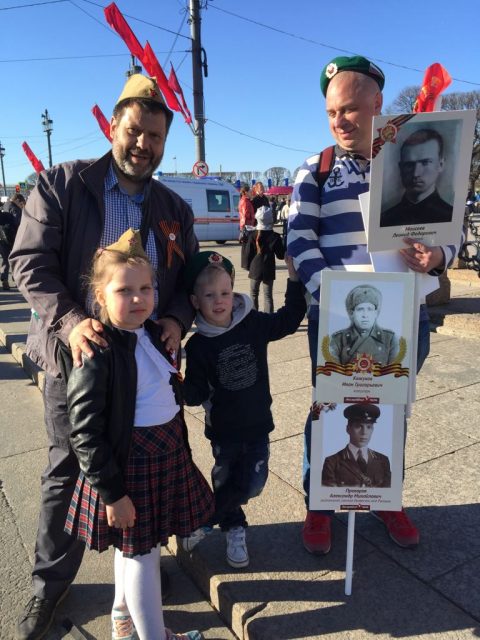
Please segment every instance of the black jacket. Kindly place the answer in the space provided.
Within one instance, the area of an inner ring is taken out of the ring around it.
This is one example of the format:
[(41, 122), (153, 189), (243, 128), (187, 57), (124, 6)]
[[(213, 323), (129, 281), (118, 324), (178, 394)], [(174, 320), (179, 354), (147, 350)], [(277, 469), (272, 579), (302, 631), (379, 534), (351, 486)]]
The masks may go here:
[(0, 212), (0, 243), (6, 245), (11, 249), (14, 243), (15, 238), (20, 222), (22, 209), (12, 202), (10, 201), (5, 203)]
[[(255, 280), (269, 282), (274, 280), (276, 271), (275, 258), (283, 259), (285, 254), (284, 244), (281, 236), (277, 233), (271, 230), (266, 231), (262, 231), (252, 232), (247, 239), (247, 243), (249, 246), (249, 278)], [(257, 254), (257, 233), (258, 235), (258, 242), (261, 252)]]
[[(91, 342), (91, 346), (95, 353), (92, 359), (84, 357), (82, 368), (73, 367), (69, 350), (60, 342), (59, 364), (67, 384), (67, 402), (71, 428), (70, 440), (81, 469), (91, 484), (98, 492), (105, 504), (111, 504), (126, 495), (124, 472), (128, 458), (133, 430), (136, 404), (137, 370), (135, 356), (137, 337), (135, 333), (105, 326), (103, 335), (109, 341), (109, 347), (102, 349)], [(159, 339), (160, 331), (155, 323), (148, 321), (144, 324), (154, 344), (163, 356), (168, 357)], [(182, 407), (180, 383), (176, 375), (172, 375), (171, 380), (177, 403)], [(188, 449), (186, 428), (184, 435)]]
[[(70, 332), (81, 321), (90, 316), (86, 310), (87, 289), (84, 276), (90, 272), (92, 258), (101, 240), (105, 220), (104, 189), (105, 178), (112, 161), (112, 156), (110, 151), (100, 159), (87, 161), (80, 160), (61, 164), (41, 173), (23, 211), (20, 225), (10, 259), (13, 277), (20, 291), (37, 315), (32, 315), (27, 342), (27, 353), (33, 361), (53, 376), (59, 376), (55, 351), (59, 340), (67, 345)], [(143, 216), (150, 220), (155, 239), (158, 257), (157, 281), (158, 285), (158, 317), (172, 316), (181, 322), (186, 331), (191, 325), (194, 315), (183, 281), (184, 264), (198, 251), (198, 242), (193, 231), (194, 217), (191, 209), (181, 197), (152, 178), (148, 184), (146, 197), (143, 204)], [(168, 258), (170, 239), (160, 223), (178, 227), (174, 243), (184, 256), (174, 250)]]
[(417, 203), (412, 203), (404, 196), (398, 204), (391, 208), (381, 213), (380, 220), (380, 227), (407, 225), (428, 224), (436, 223), (451, 222), (453, 211), (453, 207), (439, 196), (438, 191), (435, 191), (423, 200)]
[(270, 203), (268, 197), (265, 195), (257, 195), (253, 197), (251, 200), (255, 213), (260, 206), (270, 207)]
[(274, 426), (271, 410), (272, 399), (270, 392), (267, 353), (268, 343), (294, 333), (305, 315), (306, 307), (303, 283), (288, 280), (284, 306), (275, 313), (262, 313), (252, 309), (238, 324), (217, 336), (209, 337), (196, 333), (186, 343), (187, 358), (185, 375), (184, 392), (186, 404), (197, 405), (208, 403), (210, 407), (206, 412), (205, 436), (213, 441), (246, 442), (261, 438), (273, 430)]

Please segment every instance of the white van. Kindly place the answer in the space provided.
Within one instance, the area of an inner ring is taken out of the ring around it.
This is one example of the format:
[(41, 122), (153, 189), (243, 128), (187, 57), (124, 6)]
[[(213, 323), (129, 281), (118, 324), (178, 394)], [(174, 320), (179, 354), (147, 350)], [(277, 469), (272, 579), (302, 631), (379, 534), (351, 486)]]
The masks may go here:
[(238, 207), (240, 195), (236, 188), (230, 183), (218, 178), (191, 178), (169, 177), (157, 174), (153, 177), (181, 196), (193, 210), (195, 219), (194, 230), (199, 241), (214, 241), (222, 243), (228, 240), (238, 240), (239, 232), (239, 216)]

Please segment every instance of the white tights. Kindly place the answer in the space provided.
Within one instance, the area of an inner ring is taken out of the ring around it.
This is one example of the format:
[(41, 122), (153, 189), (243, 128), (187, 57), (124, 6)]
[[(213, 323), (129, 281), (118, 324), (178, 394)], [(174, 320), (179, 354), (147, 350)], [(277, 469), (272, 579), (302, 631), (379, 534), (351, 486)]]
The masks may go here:
[(116, 610), (129, 612), (131, 616), (140, 640), (163, 640), (166, 636), (163, 616), (161, 592), (160, 566), (161, 546), (157, 545), (150, 553), (129, 558), (124, 557), (120, 550), (115, 549), (114, 569), (115, 577), (115, 596), (113, 606)]

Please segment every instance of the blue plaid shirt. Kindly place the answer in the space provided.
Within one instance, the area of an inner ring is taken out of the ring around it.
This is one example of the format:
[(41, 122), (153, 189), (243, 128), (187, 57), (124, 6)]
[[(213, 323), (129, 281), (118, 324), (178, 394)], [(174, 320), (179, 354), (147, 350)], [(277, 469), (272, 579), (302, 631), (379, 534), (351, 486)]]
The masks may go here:
[[(104, 191), (105, 219), (103, 232), (100, 242), (100, 247), (105, 247), (116, 242), (121, 235), (130, 228), (137, 230), (141, 228), (142, 214), (142, 206), (144, 198), (144, 192), (130, 196), (121, 188), (111, 163), (105, 178)], [(150, 229), (147, 239), (145, 250), (156, 272), (158, 267), (158, 258), (154, 234)], [(157, 283), (155, 283), (155, 310), (158, 305), (158, 290)], [(87, 304), (93, 311), (93, 296), (89, 294)], [(157, 318), (156, 312), (152, 316), (152, 320)]]

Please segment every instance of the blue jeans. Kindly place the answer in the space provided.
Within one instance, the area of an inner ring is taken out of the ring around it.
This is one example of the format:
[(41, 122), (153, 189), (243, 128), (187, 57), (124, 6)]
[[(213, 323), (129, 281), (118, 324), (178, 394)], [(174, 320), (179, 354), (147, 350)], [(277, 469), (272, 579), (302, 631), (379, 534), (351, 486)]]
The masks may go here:
[(215, 463), (211, 474), (215, 500), (215, 513), (209, 525), (219, 524), (223, 532), (233, 527), (240, 526), (246, 527), (247, 523), (245, 515), (241, 505), (245, 505), (249, 499), (260, 495), (266, 483), (268, 476), (269, 444), (269, 438), (267, 436), (251, 442), (225, 442), (211, 441), (212, 452), (215, 459)]
[[(318, 344), (318, 332), (319, 310), (318, 306), (313, 306), (309, 308), (308, 317), (308, 336), (311, 365), (312, 386), (315, 386), (316, 378), (315, 374)], [(428, 315), (425, 305), (422, 304), (420, 314), (417, 353), (417, 373), (419, 372), (430, 350), (430, 335)], [(309, 502), (310, 475), (311, 437), (312, 421), (310, 411), (305, 424), (304, 437), (303, 478), (303, 486), (305, 493), (305, 501), (308, 510)], [(334, 511), (313, 511), (317, 513), (330, 514)], [(406, 427), (405, 429), (405, 438), (406, 436)]]
[[(269, 313), (274, 313), (273, 296), (273, 280), (271, 281), (263, 282), (264, 310), (264, 312)], [(259, 308), (259, 295), (260, 285), (263, 281), (250, 279), (250, 296), (252, 299), (254, 307), (257, 311)]]
[(5, 245), (7, 244), (0, 243), (0, 255), (2, 262), (0, 268), (0, 278), (1, 282), (8, 282), (9, 268), (9, 261), (8, 261), (11, 250), (11, 246)]

